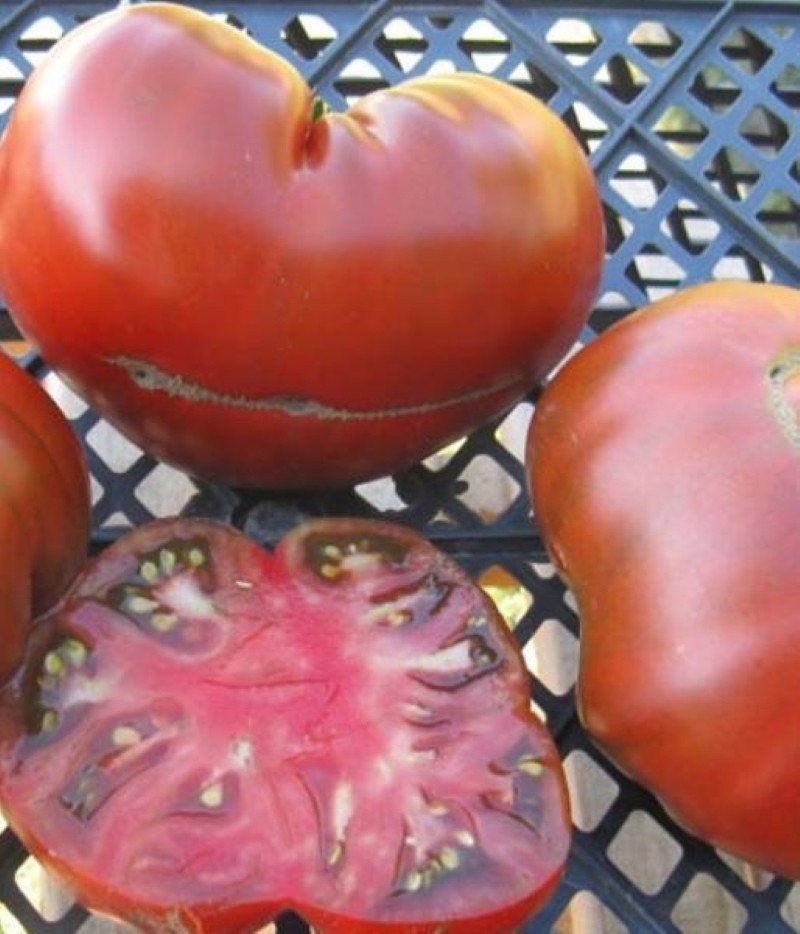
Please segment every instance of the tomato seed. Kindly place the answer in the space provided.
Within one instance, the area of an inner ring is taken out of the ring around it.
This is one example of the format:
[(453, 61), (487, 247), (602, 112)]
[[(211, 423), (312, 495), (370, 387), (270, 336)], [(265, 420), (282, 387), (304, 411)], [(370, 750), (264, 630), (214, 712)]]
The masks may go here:
[(124, 604), (124, 608), (130, 612), (138, 614), (145, 614), (150, 613), (158, 608), (158, 602), (150, 598), (139, 595), (134, 595), (127, 598)]
[(115, 728), (112, 733), (112, 742), (114, 746), (121, 747), (126, 747), (138, 744), (142, 739), (141, 733), (133, 727), (128, 725), (122, 725)]
[(527, 756), (520, 759), (517, 764), (519, 770), (531, 776), (537, 777), (543, 774), (544, 770), (543, 764), (538, 760), (531, 756)]
[(209, 808), (219, 808), (222, 804), (224, 800), (224, 792), (222, 782), (217, 782), (204, 788), (200, 796), (200, 800), (203, 805)]
[(147, 583), (152, 584), (156, 583), (160, 577), (159, 567), (151, 560), (147, 560), (142, 563), (139, 569), (139, 574)]
[(174, 552), (166, 548), (162, 548), (159, 553), (159, 564), (162, 572), (168, 575), (174, 572), (177, 562), (177, 558)]
[(166, 612), (158, 612), (153, 614), (150, 621), (153, 628), (160, 632), (167, 632), (174, 628), (178, 620), (177, 614)]
[(456, 849), (452, 847), (444, 847), (438, 855), (439, 861), (444, 868), (448, 870), (456, 869), (460, 863), (460, 858)]
[(190, 567), (197, 568), (203, 565), (206, 561), (206, 557), (203, 551), (198, 547), (194, 547), (189, 550), (187, 557)]
[(51, 709), (46, 709), (42, 715), (41, 726), (42, 731), (49, 732), (57, 728), (59, 721), (59, 717), (57, 712)]
[(51, 651), (46, 654), (44, 661), (44, 668), (47, 673), (53, 675), (58, 675), (62, 673), (64, 669), (64, 662), (60, 655), (55, 651)]

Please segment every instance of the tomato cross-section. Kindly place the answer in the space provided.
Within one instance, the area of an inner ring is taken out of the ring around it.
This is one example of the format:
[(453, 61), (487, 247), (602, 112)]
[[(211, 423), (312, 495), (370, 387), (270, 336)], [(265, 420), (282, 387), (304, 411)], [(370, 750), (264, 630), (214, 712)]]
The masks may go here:
[(560, 878), (570, 841), (563, 773), (553, 743), (530, 709), (529, 680), (515, 643), (489, 601), (455, 563), (408, 530), (368, 521), (321, 520), (296, 528), (271, 554), (228, 527), (200, 520), (168, 520), (141, 528), (108, 549), (82, 576), (66, 600), (37, 625), (24, 668), (3, 694), (1, 712), (0, 793), (12, 824), (25, 841), (92, 906), (151, 930), (250, 932), (286, 908), (298, 911), (320, 931), (509, 932), (544, 901)]

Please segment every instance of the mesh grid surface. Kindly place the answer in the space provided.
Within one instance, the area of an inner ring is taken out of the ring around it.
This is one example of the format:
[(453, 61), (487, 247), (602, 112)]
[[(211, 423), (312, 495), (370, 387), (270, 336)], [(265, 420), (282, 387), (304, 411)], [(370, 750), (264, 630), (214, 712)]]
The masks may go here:
[[(197, 3), (289, 58), (333, 108), (409, 76), (439, 70), (478, 70), (512, 82), (548, 102), (583, 142), (600, 181), (606, 210), (608, 254), (602, 290), (582, 340), (586, 342), (634, 308), (683, 286), (715, 277), (800, 283), (800, 149), (792, 135), (800, 104), (800, 5), (787, 2), (704, 2), (613, 4), (318, 2), (298, 4)], [(306, 516), (356, 514), (411, 523), (452, 555), (497, 598), (534, 668), (541, 665), (535, 696), (560, 744), (575, 801), (575, 840), (565, 880), (550, 905), (523, 932), (763, 932), (800, 930), (800, 886), (750, 870), (687, 837), (648, 795), (623, 777), (588, 743), (575, 717), (574, 684), (578, 629), (573, 603), (546, 558), (525, 491), (521, 444), (536, 394), (501, 419), (401, 475), (330, 494), (266, 495), (195, 481), (144, 456), (68, 392), (36, 357), (25, 360), (56, 396), (83, 438), (91, 469), (97, 550), (133, 524), (177, 512), (229, 520), (266, 545)], [(95, 3), (0, 2), (0, 131), (32, 66), (60, 35), (108, 6)], [(102, 929), (77, 906), (36, 895), (28, 880), (35, 867), (8, 830), (0, 838), (0, 932), (88, 932)], [(283, 934), (307, 930), (297, 918), (284, 917), (275, 926)], [(7, 312), (1, 311), (0, 339), (17, 336)], [(549, 669), (541, 661), (549, 656), (559, 661)]]

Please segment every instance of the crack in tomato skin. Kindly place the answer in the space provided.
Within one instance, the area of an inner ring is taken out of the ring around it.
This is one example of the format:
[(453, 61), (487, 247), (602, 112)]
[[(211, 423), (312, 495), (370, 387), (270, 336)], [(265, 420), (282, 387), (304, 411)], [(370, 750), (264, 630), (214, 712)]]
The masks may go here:
[(250, 412), (275, 412), (295, 418), (311, 418), (326, 421), (373, 421), (408, 418), (437, 413), (464, 406), (519, 388), (520, 381), (517, 375), (488, 386), (460, 393), (443, 400), (373, 409), (361, 409), (331, 405), (315, 399), (298, 395), (280, 394), (264, 397), (254, 397), (217, 391), (177, 374), (165, 372), (149, 361), (123, 355), (106, 358), (107, 363), (124, 371), (136, 387), (148, 392), (161, 393), (172, 398)]

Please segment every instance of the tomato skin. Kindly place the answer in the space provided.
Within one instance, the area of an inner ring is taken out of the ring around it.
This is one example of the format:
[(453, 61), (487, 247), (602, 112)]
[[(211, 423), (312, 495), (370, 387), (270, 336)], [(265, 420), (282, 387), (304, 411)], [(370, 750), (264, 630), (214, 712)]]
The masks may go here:
[(688, 289), (624, 320), (578, 354), (554, 379), (538, 404), (528, 441), (529, 476), (536, 516), (556, 566), (575, 590), (581, 616), (582, 642), (578, 689), (581, 714), (589, 733), (621, 768), (652, 790), (680, 823), (712, 844), (783, 876), (800, 879), (798, 710), (795, 698), (800, 652), (796, 558), (800, 544), (800, 481), (797, 373), (800, 343), (800, 293), (786, 287), (719, 282)]
[(220, 522), (176, 518), (143, 525), (114, 544), (85, 568), (64, 600), (35, 626), (24, 665), (0, 694), (0, 796), (7, 819), (26, 846), (89, 907), (154, 933), (169, 930), (214, 934), (248, 934), (288, 909), (304, 915), (320, 934), (478, 934), (481, 930), (507, 934), (546, 901), (561, 877), (571, 840), (566, 786), (556, 747), (530, 707), (529, 678), (516, 643), (488, 599), (455, 563), (408, 529), (366, 520), (314, 520), (292, 530), (271, 554)]
[(509, 85), (478, 75), (421, 78), (370, 96), (346, 112), (311, 120), (312, 93), (290, 65), (228, 28), (186, 8), (147, 3), (98, 17), (66, 37), (31, 77), (12, 114), (0, 154), (0, 282), (21, 329), (86, 398), (141, 446), (189, 471), (255, 487), (341, 485), (404, 467), (513, 404), (569, 349), (585, 321), (599, 282), (604, 236), (598, 192), (588, 163), (567, 128), (537, 100)]
[(0, 351), (0, 604), (3, 610), (0, 652), (0, 681), (5, 680), (20, 661), (33, 616), (47, 610), (62, 595), (82, 564), (87, 550), (90, 512), (88, 478), (80, 446), (68, 423), (46, 391), (12, 359)]

